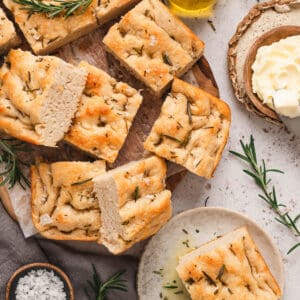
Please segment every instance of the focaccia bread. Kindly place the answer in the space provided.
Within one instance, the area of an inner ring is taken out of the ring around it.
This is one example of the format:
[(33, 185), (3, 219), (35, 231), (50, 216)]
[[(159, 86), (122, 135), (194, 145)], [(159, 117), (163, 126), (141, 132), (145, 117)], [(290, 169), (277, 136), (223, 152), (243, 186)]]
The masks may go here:
[(208, 299), (213, 300), (263, 300), (278, 300), (281, 296), (281, 291), (276, 281), (272, 275), (267, 265), (254, 242), (245, 227), (242, 227), (206, 244), (186, 255), (180, 258), (179, 264), (176, 270), (190, 295), (192, 300)]
[(36, 166), (31, 167), (31, 186), (32, 220), (37, 230), (46, 238), (58, 240), (68, 240), (97, 241), (99, 238), (99, 229), (101, 225), (101, 216), (98, 201), (93, 192), (93, 187), (92, 178), (105, 172), (105, 161), (96, 161), (92, 163), (88, 162), (60, 162), (49, 164), (41, 163)]
[(166, 165), (164, 160), (154, 156), (140, 161), (135, 161), (110, 171), (93, 179), (94, 183), (94, 191), (99, 201), (101, 211), (102, 223), (99, 242), (105, 245), (111, 253), (118, 254), (123, 252), (138, 242), (145, 239), (154, 234), (164, 225), (171, 216), (172, 211), (171, 204), (171, 192), (165, 188), (166, 169)]
[(19, 45), (21, 41), (20, 40), (16, 32), (13, 24), (7, 17), (2, 9), (0, 7), (0, 55), (4, 53), (10, 49)]
[(0, 70), (0, 129), (12, 136), (30, 143), (48, 146), (53, 146), (64, 137), (64, 134), (68, 131), (78, 106), (80, 98), (86, 82), (86, 70), (75, 67), (56, 57), (44, 56), (34, 56), (30, 52), (19, 50), (11, 50), (8, 55), (5, 62)]
[(158, 0), (144, 0), (125, 15), (120, 22), (111, 27), (103, 41), (109, 51), (126, 67), (139, 79), (146, 84), (159, 97), (168, 87), (174, 76), (181, 77), (201, 56), (204, 48), (204, 44), (186, 25), (170, 12), (168, 8)]
[(95, 156), (111, 162), (115, 161), (118, 155), (119, 151), (123, 145), (127, 136), (133, 120), (142, 101), (142, 97), (137, 90), (122, 82), (118, 82), (103, 71), (82, 61), (79, 66), (84, 68), (88, 73), (86, 85), (76, 117), (69, 132), (65, 137), (66, 141), (83, 150)]
[[(63, 45), (84, 35), (92, 31), (101, 25), (111, 20), (120, 15), (128, 9), (139, 0), (93, 0), (87, 9), (84, 13), (76, 12), (75, 14), (68, 17), (62, 16), (51, 18), (42, 13), (31, 13), (30, 11), (22, 9), (23, 7), (12, 0), (3, 0), (4, 3), (14, 16), (16, 22), (19, 26), (31, 47), (36, 54), (43, 54), (51, 52)], [(54, 3), (50, 0), (42, 0), (46, 3)]]
[(193, 173), (207, 178), (211, 178), (221, 158), (222, 153), (228, 138), (231, 119), (230, 109), (226, 103), (219, 99), (207, 93), (201, 89), (176, 78), (173, 83), (171, 92), (167, 97), (163, 104), (160, 115), (153, 127), (144, 145), (145, 149), (155, 153), (157, 155), (183, 166)]

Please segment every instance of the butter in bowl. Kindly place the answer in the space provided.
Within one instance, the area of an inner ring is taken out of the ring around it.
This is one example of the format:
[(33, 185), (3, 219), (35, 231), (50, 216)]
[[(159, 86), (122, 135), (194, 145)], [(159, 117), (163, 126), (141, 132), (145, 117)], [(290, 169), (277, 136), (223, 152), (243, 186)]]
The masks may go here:
[(283, 121), (291, 131), (296, 134), (300, 134), (300, 56), (299, 48), (300, 42), (300, 26), (283, 26), (274, 29), (261, 36), (253, 45), (250, 49), (245, 61), (244, 70), (245, 89), (248, 97), (258, 110), (265, 115), (271, 118)]

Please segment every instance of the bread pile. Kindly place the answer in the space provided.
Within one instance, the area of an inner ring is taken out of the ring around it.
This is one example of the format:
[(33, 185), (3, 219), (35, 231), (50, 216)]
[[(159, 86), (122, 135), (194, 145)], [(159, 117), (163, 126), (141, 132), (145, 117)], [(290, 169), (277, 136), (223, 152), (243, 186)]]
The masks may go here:
[[(166, 189), (165, 182), (167, 169), (165, 159), (181, 165), (200, 176), (211, 178), (219, 162), (228, 137), (230, 124), (230, 109), (223, 101), (177, 78), (185, 73), (203, 54), (204, 43), (158, 0), (143, 0), (123, 17), (120, 22), (112, 26), (103, 40), (108, 50), (131, 72), (148, 87), (154, 96), (160, 96), (173, 85), (163, 104), (160, 114), (144, 144), (145, 150), (150, 151), (151, 155), (139, 161), (135, 161), (106, 172), (106, 164), (115, 162), (128, 134), (143, 99), (138, 91), (124, 82), (119, 82), (103, 71), (85, 62), (74, 66), (54, 56), (36, 56), (27, 51), (10, 50), (0, 70), (0, 129), (12, 137), (34, 144), (55, 147), (59, 141), (64, 141), (100, 160), (92, 162), (58, 162), (50, 164), (41, 162), (31, 168), (32, 219), (37, 230), (48, 239), (96, 241), (104, 245), (114, 254), (122, 253), (136, 243), (156, 233), (171, 217), (171, 192)], [(28, 42), (36, 54), (47, 53), (91, 30), (121, 13), (137, 1), (128, 1), (113, 0), (104, 5), (105, 1), (93, 1), (84, 14), (76, 14), (67, 18), (61, 17), (51, 18), (39, 13), (30, 13), (11, 0), (5, 0), (4, 4), (9, 8)]]

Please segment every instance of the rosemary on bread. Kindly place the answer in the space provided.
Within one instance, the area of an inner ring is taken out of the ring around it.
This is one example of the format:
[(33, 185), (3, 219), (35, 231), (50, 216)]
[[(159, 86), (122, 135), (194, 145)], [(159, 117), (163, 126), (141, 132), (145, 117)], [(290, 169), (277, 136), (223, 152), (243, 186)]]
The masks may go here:
[(32, 13), (39, 13), (46, 14), (50, 18), (58, 17), (59, 16), (63, 16), (67, 18), (75, 14), (83, 14), (88, 8), (92, 2), (92, 0), (73, 0), (69, 1), (61, 0), (54, 0), (50, 3), (43, 0), (12, 0), (23, 7), (21, 9), (27, 10)]
[[(253, 137), (251, 134), (249, 143), (245, 144), (241, 139), (240, 142), (243, 152), (244, 153), (240, 153), (233, 151), (229, 152), (248, 163), (251, 169), (244, 169), (243, 171), (248, 175), (253, 178), (255, 182), (262, 190), (262, 194), (259, 194), (259, 197), (266, 202), (269, 206), (277, 215), (275, 220), (291, 230), (292, 230), (296, 237), (300, 237), (300, 229), (297, 224), (300, 218), (300, 214), (294, 217), (292, 217), (288, 211), (282, 211), (282, 208), (287, 206), (284, 204), (279, 202), (278, 200), (275, 186), (273, 185), (272, 189), (269, 188), (272, 179), (268, 178), (268, 173), (272, 172), (281, 173), (285, 173), (280, 170), (276, 169), (267, 169), (264, 159), (260, 165), (257, 160), (255, 142)], [(300, 242), (289, 249), (288, 254), (295, 250), (296, 248), (300, 247)]]
[(11, 138), (2, 138), (0, 141), (0, 161), (4, 166), (4, 170), (0, 174), (2, 178), (0, 185), (1, 186), (8, 184), (9, 189), (13, 188), (18, 182), (23, 189), (25, 189), (27, 185), (29, 188), (30, 184), (28, 178), (24, 174), (22, 170), (22, 166), (26, 166), (27, 164), (21, 160), (18, 156), (21, 152), (28, 152), (29, 150), (24, 143), (15, 139)]
[(106, 297), (108, 292), (113, 290), (117, 290), (126, 292), (127, 290), (127, 282), (126, 280), (121, 278), (125, 271), (121, 271), (116, 273), (110, 277), (107, 281), (103, 282), (101, 280), (98, 272), (94, 264), (92, 264), (93, 273), (92, 277), (92, 281), (88, 280), (87, 282), (89, 286), (93, 291), (95, 298), (92, 298), (89, 293), (87, 288), (85, 288), (85, 292), (88, 299), (91, 300), (93, 299), (98, 300), (104, 300), (108, 299)]

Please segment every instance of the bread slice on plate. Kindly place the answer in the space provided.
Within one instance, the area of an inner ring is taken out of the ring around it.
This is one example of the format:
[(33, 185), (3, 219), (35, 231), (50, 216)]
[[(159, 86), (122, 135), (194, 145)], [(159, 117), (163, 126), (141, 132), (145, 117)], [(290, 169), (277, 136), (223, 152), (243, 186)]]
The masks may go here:
[(207, 178), (211, 178), (221, 158), (222, 152), (227, 142), (231, 120), (231, 114), (230, 109), (226, 103), (219, 99), (207, 93), (201, 89), (183, 81), (175, 78), (171, 92), (167, 97), (163, 104), (160, 115), (153, 127), (147, 139), (144, 144), (145, 149), (171, 161), (183, 166), (193, 173)]
[(248, 232), (246, 227), (242, 227), (199, 247), (199, 248), (180, 258), (179, 264), (176, 270), (193, 300), (206, 299), (229, 299), (278, 300), (281, 296), (281, 291), (275, 279), (268, 268), (255, 243)]
[(99, 229), (101, 225), (101, 215), (98, 202), (93, 192), (93, 185), (92, 178), (105, 172), (105, 161), (96, 161), (92, 163), (88, 162), (58, 162), (50, 164), (41, 163), (31, 168), (31, 186), (32, 220), (37, 230), (46, 238), (58, 240), (68, 240), (95, 241), (99, 239)]
[(0, 129), (9, 135), (33, 144), (49, 146), (54, 146), (63, 138), (65, 133), (68, 131), (78, 106), (80, 98), (86, 82), (86, 70), (75, 67), (56, 57), (44, 56), (34, 56), (30, 52), (19, 50), (11, 50), (6, 58), (6, 60), (0, 70)]
[(7, 17), (2, 9), (0, 7), (0, 55), (4, 53), (10, 49), (15, 47), (19, 45), (21, 42), (16, 32), (13, 24)]
[(164, 160), (154, 156), (138, 161), (132, 162), (110, 171), (93, 179), (94, 183), (94, 191), (99, 201), (101, 211), (102, 223), (99, 242), (106, 246), (112, 254), (119, 254), (131, 247), (136, 243), (149, 237), (157, 232), (167, 221), (171, 216), (172, 211), (171, 204), (171, 192), (165, 188), (166, 166)]
[[(31, 47), (36, 54), (44, 54), (52, 52), (61, 46), (66, 44), (92, 31), (101, 25), (111, 20), (120, 15), (138, 1), (136, 0), (119, 0), (105, 1), (93, 0), (84, 13), (81, 13), (80, 10), (74, 14), (68, 17), (61, 15), (52, 18), (43, 13), (33, 13), (23, 8), (25, 7), (16, 3), (12, 0), (3, 0), (4, 4), (12, 13), (14, 15), (15, 21), (19, 26)], [(51, 0), (43, 0), (45, 4), (54, 3)]]
[(174, 15), (169, 10), (160, 0), (144, 0), (123, 17), (120, 22), (112, 26), (103, 41), (109, 51), (140, 80), (151, 89), (156, 96), (160, 96), (169, 86), (174, 76), (181, 76), (201, 57), (204, 47), (204, 43), (181, 21)]
[(79, 108), (70, 130), (64, 140), (70, 143), (86, 152), (109, 162), (113, 162), (117, 159), (118, 154), (124, 143), (135, 116), (139, 108), (142, 101), (142, 97), (137, 90), (122, 82), (118, 82), (113, 78), (103, 71), (82, 61), (79, 66), (85, 69), (88, 73), (88, 77)]

